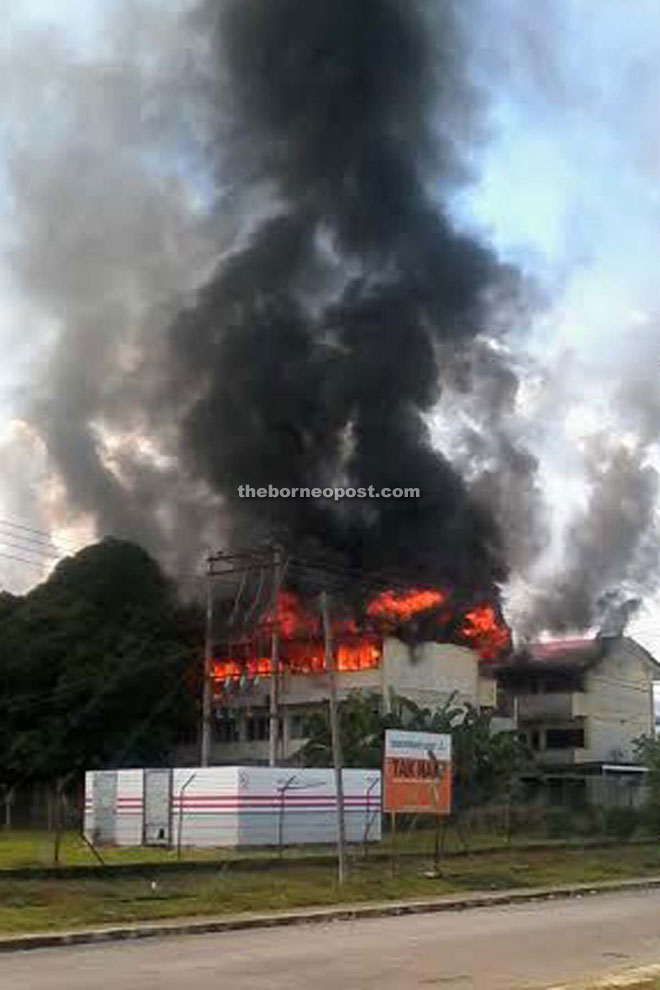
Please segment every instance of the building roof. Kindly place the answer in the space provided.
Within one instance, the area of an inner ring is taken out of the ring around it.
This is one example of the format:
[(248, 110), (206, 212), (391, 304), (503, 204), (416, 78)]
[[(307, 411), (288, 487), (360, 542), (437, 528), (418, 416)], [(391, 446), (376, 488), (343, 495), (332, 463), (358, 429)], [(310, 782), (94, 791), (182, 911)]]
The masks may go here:
[(570, 639), (561, 641), (550, 641), (531, 644), (521, 652), (520, 659), (529, 662), (545, 666), (568, 666), (582, 668), (586, 667), (597, 661), (602, 657), (605, 645), (602, 639)]
[(660, 673), (660, 665), (650, 653), (630, 637), (603, 637), (556, 640), (529, 644), (514, 653), (504, 661), (493, 665), (499, 670), (517, 668), (524, 666), (536, 669), (565, 669), (584, 670), (598, 663), (615, 643), (626, 645), (642, 655), (645, 661), (652, 665)]

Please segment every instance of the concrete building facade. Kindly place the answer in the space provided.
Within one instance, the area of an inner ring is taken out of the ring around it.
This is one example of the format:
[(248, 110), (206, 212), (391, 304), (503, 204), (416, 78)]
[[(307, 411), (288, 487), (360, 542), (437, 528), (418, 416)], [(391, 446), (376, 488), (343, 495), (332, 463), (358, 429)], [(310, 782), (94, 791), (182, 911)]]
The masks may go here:
[(634, 763), (634, 741), (642, 735), (654, 734), (653, 684), (660, 676), (660, 665), (631, 638), (613, 637), (590, 640), (577, 640), (533, 645), (523, 654), (491, 667), (498, 684), (497, 715), (507, 718), (523, 732), (540, 765), (548, 766), (593, 763)]
[(643, 783), (642, 771), (636, 765), (635, 739), (655, 733), (654, 682), (660, 678), (660, 666), (650, 654), (632, 639), (625, 637), (602, 637), (591, 640), (573, 640), (535, 644), (504, 662), (490, 668), (496, 679), (498, 699), (495, 721), (499, 728), (515, 728), (525, 737), (540, 769), (549, 777), (591, 780), (588, 789), (593, 798), (598, 788), (594, 780), (606, 776), (612, 781), (618, 777), (633, 789)]
[[(496, 682), (480, 664), (478, 654), (469, 648), (443, 643), (427, 642), (411, 646), (393, 637), (383, 639), (375, 664), (367, 669), (339, 670), (336, 675), (339, 699), (354, 691), (375, 694), (386, 709), (392, 693), (404, 696), (425, 707), (435, 708), (453, 697), (457, 704), (468, 703), (478, 707), (494, 707), (496, 703)], [(235, 678), (220, 685), (222, 693), (217, 701), (210, 761), (215, 764), (267, 764), (269, 754), (269, 703), (270, 677), (260, 677), (256, 684), (243, 685)], [(281, 753), (278, 762), (293, 762), (305, 742), (304, 730), (309, 715), (328, 703), (330, 686), (327, 673), (318, 670), (308, 673), (294, 673), (284, 668), (280, 676), (279, 696)]]

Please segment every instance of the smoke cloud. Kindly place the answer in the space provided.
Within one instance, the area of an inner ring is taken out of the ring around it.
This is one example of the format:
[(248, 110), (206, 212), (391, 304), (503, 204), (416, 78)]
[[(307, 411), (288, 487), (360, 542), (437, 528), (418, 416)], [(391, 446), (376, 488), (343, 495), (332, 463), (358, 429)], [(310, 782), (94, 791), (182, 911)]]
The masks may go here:
[[(206, 530), (219, 532), (211, 511), (218, 501), (211, 493), (183, 478), (176, 462), (176, 401), (168, 409), (157, 403), (159, 354), (163, 351), (163, 328), (172, 318), (182, 296), (196, 281), (210, 252), (209, 226), (181, 173), (195, 167), (196, 136), (189, 111), (192, 88), (180, 87), (195, 37), (185, 33), (186, 21), (145, 4), (118, 4), (102, 35), (105, 50), (89, 61), (55, 32), (25, 32), (4, 56), (7, 86), (3, 97), (10, 138), (7, 159), (11, 193), (10, 212), (17, 222), (7, 250), (15, 285), (42, 317), (32, 337), (32, 372), (20, 414), (43, 441), (52, 475), (64, 484), (69, 514), (90, 519), (98, 535), (116, 534), (137, 540), (175, 567), (196, 563)], [(39, 487), (18, 515), (52, 516), (44, 505)]]
[[(351, 3), (256, 0), (229, 2), (213, 5), (219, 72), (217, 97), (225, 146), (218, 172), (245, 202), (244, 186), (258, 189), (270, 206), (269, 215), (243, 230), (240, 242), (174, 327), (173, 340), (182, 389), (193, 397), (184, 424), (184, 447), (193, 471), (224, 495), (239, 533), (253, 533), (256, 525), (297, 547), (309, 541), (338, 550), (351, 562), (367, 568), (394, 568), (419, 580), (447, 581), (466, 590), (492, 591), (507, 574), (499, 534), (488, 509), (472, 498), (456, 470), (432, 445), (425, 417), (438, 399), (444, 351), (464, 348), (495, 321), (495, 305), (517, 292), (517, 277), (484, 246), (455, 230), (442, 201), (464, 176), (461, 145), (477, 106), (464, 69), (462, 26), (452, 3), (437, 8), (434, 24), (426, 22), (422, 4), (392, 0), (362, 0)], [(422, 499), (331, 506), (275, 501), (245, 508), (235, 493), (239, 484), (312, 487), (335, 481), (354, 486), (419, 487)]]
[[(492, 597), (505, 583), (509, 615), (522, 635), (591, 627), (618, 628), (657, 584), (657, 441), (660, 425), (657, 275), (648, 260), (657, 256), (655, 97), (660, 79), (660, 22), (655, 3), (610, 4), (596, 23), (565, 0), (530, 5), (519, 0), (428, 3), (417, 0), (216, 0), (204, 3), (116, 0), (94, 43), (81, 49), (59, 32), (2, 28), (0, 213), (7, 219), (3, 248), (23, 311), (9, 351), (21, 356), (11, 387), (14, 424), (0, 451), (7, 513), (45, 529), (78, 520), (97, 533), (137, 539), (180, 575), (196, 568), (204, 548), (274, 536), (303, 552), (321, 550), (367, 569), (387, 569)], [(420, 487), (421, 500), (324, 503), (239, 500), (238, 485)]]

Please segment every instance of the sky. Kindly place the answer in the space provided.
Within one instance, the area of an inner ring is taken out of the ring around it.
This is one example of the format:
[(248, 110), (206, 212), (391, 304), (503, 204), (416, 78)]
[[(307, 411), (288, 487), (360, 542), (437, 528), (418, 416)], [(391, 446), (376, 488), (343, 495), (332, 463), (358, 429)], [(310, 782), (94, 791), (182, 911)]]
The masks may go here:
[[(533, 452), (538, 461), (547, 524), (542, 552), (521, 564), (506, 594), (511, 617), (524, 614), (539, 585), (560, 583), (581, 521), (596, 513), (591, 495), (621, 450), (628, 451), (630, 472), (655, 472), (659, 465), (657, 436), (660, 425), (660, 297), (655, 260), (660, 254), (660, 6), (656, 0), (603, 0), (597, 6), (584, 0), (474, 0), (469, 9), (472, 72), (485, 95), (481, 137), (469, 154), (472, 180), (456, 195), (451, 208), (458, 224), (481, 235), (504, 258), (518, 265), (538, 286), (544, 300), (524, 335), (507, 340), (522, 382), (515, 405), (500, 425), (507, 438)], [(66, 104), (39, 102), (43, 117), (31, 120), (24, 67), (17, 68), (16, 51), (31, 52), (34, 38), (56, 36), (72, 58), (113, 61), (113, 39), (107, 24), (118, 7), (146, 9), (147, 3), (111, 0), (25, 0), (2, 19), (0, 55), (21, 82), (10, 93), (12, 112), (0, 130), (0, 345), (5, 357), (0, 366), (0, 542), (0, 554), (0, 585), (19, 591), (29, 587), (45, 561), (42, 551), (61, 554), (94, 537), (94, 525), (85, 511), (74, 510), (50, 464), (47, 443), (23, 413), (37, 370), (41, 373), (67, 308), (51, 294), (30, 291), (30, 279), (17, 276), (16, 243), (25, 222), (15, 195), (16, 143), (37, 126), (42, 156), (49, 153), (49, 127), (57, 136)], [(644, 589), (644, 604), (629, 629), (643, 644), (660, 655), (660, 601), (649, 571), (636, 583)], [(204, 199), (204, 179), (189, 160), (178, 162), (170, 144), (167, 155), (156, 149), (148, 164), (151, 171), (179, 172), (189, 200)], [(460, 446), (459, 427), (472, 416), (470, 409), (452, 417), (441, 403), (434, 426), (438, 443)], [(620, 523), (617, 508), (607, 501), (592, 532), (605, 543), (612, 536), (601, 528)], [(634, 586), (640, 546), (622, 543), (626, 579)], [(161, 0), (164, 45), (170, 43), (166, 17), (185, 5), (183, 0)], [(647, 519), (646, 546), (657, 529), (657, 506)], [(618, 509), (629, 495), (621, 486)], [(641, 503), (631, 499), (631, 514)]]
[[(657, 418), (642, 424), (644, 403), (657, 403), (660, 367), (658, 313), (659, 295), (655, 260), (660, 246), (660, 116), (657, 99), (660, 82), (660, 8), (656, 3), (607, 0), (597, 8), (583, 0), (527, 5), (510, 0), (496, 0), (483, 6), (483, 38), (478, 50), (481, 76), (491, 99), (491, 132), (484, 148), (478, 149), (477, 180), (458, 207), (467, 225), (481, 229), (502, 254), (536, 275), (547, 289), (550, 307), (536, 319), (525, 349), (533, 367), (560, 378), (563, 387), (548, 390), (553, 405), (544, 409), (543, 387), (521, 413), (521, 428), (534, 433), (533, 449), (540, 457), (546, 499), (554, 508), (553, 533), (559, 555), (565, 550), (560, 536), (585, 499), (584, 443), (600, 430), (643, 447), (643, 462), (657, 468)], [(660, 613), (657, 597), (651, 593), (629, 631), (660, 653)], [(634, 401), (623, 401), (620, 393), (625, 385)], [(510, 31), (497, 30), (497, 23), (509, 25)]]

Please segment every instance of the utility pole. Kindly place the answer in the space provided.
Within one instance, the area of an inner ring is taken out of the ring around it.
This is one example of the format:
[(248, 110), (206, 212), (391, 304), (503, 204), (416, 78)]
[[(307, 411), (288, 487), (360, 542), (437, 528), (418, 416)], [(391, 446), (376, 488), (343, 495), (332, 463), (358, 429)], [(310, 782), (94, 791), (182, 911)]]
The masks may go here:
[(338, 881), (341, 886), (344, 882), (347, 875), (346, 841), (345, 824), (343, 783), (342, 774), (342, 756), (338, 712), (336, 674), (329, 609), (329, 601), (327, 592), (323, 591), (321, 595), (321, 606), (323, 621), (325, 649), (325, 666), (329, 676), (330, 690), (329, 707), (336, 794), (337, 822)]
[(281, 571), (281, 555), (279, 549), (276, 545), (273, 549), (273, 575), (271, 613), (272, 618), (270, 688), (269, 727), (269, 766), (273, 767), (277, 765), (280, 747), (279, 718), (279, 631), (277, 609), (282, 576)]
[(211, 557), (207, 561), (206, 586), (206, 623), (203, 671), (202, 716), (200, 766), (205, 767), (209, 765), (210, 759), (212, 711), (212, 677), (213, 643), (213, 579)]

